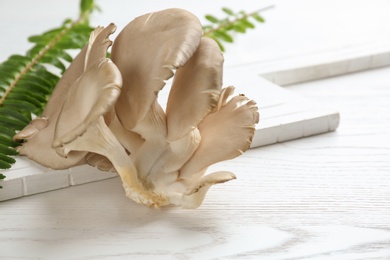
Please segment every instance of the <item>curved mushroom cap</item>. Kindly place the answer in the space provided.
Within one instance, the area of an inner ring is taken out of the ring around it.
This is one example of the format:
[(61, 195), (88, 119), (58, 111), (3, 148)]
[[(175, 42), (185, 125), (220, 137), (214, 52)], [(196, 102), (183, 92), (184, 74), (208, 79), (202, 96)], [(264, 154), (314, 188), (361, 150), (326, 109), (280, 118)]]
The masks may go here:
[(182, 200), (180, 201), (180, 205), (185, 208), (195, 208), (199, 207), (202, 203), (204, 199), (206, 194), (210, 187), (216, 184), (223, 183), (237, 178), (233, 173), (226, 171), (220, 171), (218, 172), (214, 172), (201, 177), (198, 181), (191, 186), (184, 192), (182, 196)]
[(255, 102), (242, 95), (231, 97), (234, 91), (234, 87), (229, 87), (222, 90), (219, 102), (214, 111), (206, 116), (199, 126), (199, 130), (202, 138), (198, 148), (188, 162), (182, 168), (180, 172), (180, 178), (184, 179), (191, 180), (195, 177), (207, 167), (218, 162), (234, 158), (240, 155), (249, 148), (255, 131), (255, 125), (259, 120), (259, 116), (258, 109)]
[[(55, 125), (55, 120), (51, 121), (45, 118), (37, 118), (30, 122), (31, 123), (27, 126), (20, 132), (14, 136), (14, 140), (26, 140), (23, 144), (17, 148), (19, 155), (27, 156), (30, 159), (46, 167), (54, 169), (66, 169), (75, 165), (84, 164), (84, 153), (77, 152), (73, 152), (66, 158), (61, 157), (57, 153), (52, 147), (53, 136)], [(47, 124), (44, 128), (38, 129), (42, 125), (45, 120)]]
[[(167, 137), (168, 147), (166, 147), (164, 153), (158, 157), (158, 163), (155, 163), (148, 174), (151, 176), (150, 179), (156, 186), (165, 186), (165, 181), (160, 175), (166, 175), (167, 172), (177, 173), (180, 169), (193, 154), (199, 144), (201, 137), (197, 127), (203, 119), (217, 104), (222, 83), (222, 75), (223, 57), (216, 42), (209, 38), (202, 38), (197, 50), (185, 65), (177, 69), (172, 86), (169, 94), (167, 108)], [(146, 163), (151, 163), (147, 158)]]
[(202, 27), (197, 17), (187, 11), (179, 9), (168, 9), (165, 10), (140, 16), (128, 24), (119, 34), (115, 40), (112, 49), (111, 58), (118, 67), (123, 76), (123, 86), (122, 93), (118, 100), (116, 107), (118, 117), (126, 129), (130, 130), (134, 128), (137, 123), (145, 118), (151, 108), (157, 97), (158, 92), (164, 87), (165, 81), (173, 76), (173, 70), (185, 64), (198, 47), (202, 34)]
[(50, 119), (57, 117), (62, 105), (64, 101), (64, 97), (73, 83), (80, 77), (88, 66), (96, 62), (100, 59), (106, 56), (107, 49), (111, 46), (112, 42), (108, 37), (116, 31), (116, 26), (112, 23), (106, 27), (98, 27), (92, 32), (88, 43), (75, 58), (58, 82), (48, 101), (42, 116)]
[(56, 151), (51, 147), (54, 139), (54, 132), (58, 115), (64, 102), (64, 98), (72, 85), (83, 73), (85, 68), (91, 63), (105, 57), (107, 49), (112, 43), (107, 37), (114, 32), (116, 28), (115, 24), (111, 24), (105, 28), (101, 27), (96, 28), (91, 34), (90, 41), (75, 58), (57, 84), (49, 100), (41, 117), (33, 120), (22, 130), (14, 136), (14, 140), (26, 140), (18, 149), (20, 155), (24, 155), (42, 165), (55, 169), (64, 169), (79, 164), (84, 163), (84, 157), (85, 153), (77, 152), (73, 152), (66, 158), (59, 156)]
[(94, 64), (103, 58), (107, 56), (107, 49), (112, 45), (112, 41), (107, 37), (112, 34), (116, 31), (117, 27), (114, 23), (110, 23), (107, 27), (98, 26), (90, 35), (87, 47), (85, 64), (84, 71), (90, 66)]
[(182, 67), (177, 70), (169, 96), (166, 111), (167, 115), (168, 139), (170, 141), (176, 140), (184, 136), (190, 131), (194, 130), (203, 119), (217, 104), (222, 83), (223, 57), (219, 47), (215, 41), (209, 38), (202, 38), (199, 47), (187, 63)]
[(59, 147), (64, 144), (71, 142), (79, 136), (83, 134), (91, 123), (96, 121), (101, 116), (112, 110), (116, 101), (119, 96), (122, 83), (122, 78), (120, 73), (116, 66), (108, 59), (103, 59), (89, 67), (79, 79), (72, 86), (69, 90), (57, 121), (54, 137), (53, 147)]

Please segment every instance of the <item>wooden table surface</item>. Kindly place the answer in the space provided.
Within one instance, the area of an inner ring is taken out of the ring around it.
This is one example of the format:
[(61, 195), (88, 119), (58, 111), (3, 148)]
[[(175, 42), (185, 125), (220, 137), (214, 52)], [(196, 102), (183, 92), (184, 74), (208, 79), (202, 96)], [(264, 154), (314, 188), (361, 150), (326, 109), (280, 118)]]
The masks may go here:
[(203, 205), (198, 210), (184, 210), (176, 208), (152, 209), (134, 203), (125, 197), (118, 178), (92, 183), (4, 202), (0, 204), (0, 258), (5, 259), (15, 257), (25, 258), (108, 259), (146, 259), (155, 256), (159, 259), (232, 259), (241, 257), (245, 259), (366, 259), (390, 259), (390, 142), (388, 138), (390, 131), (390, 68), (384, 68), (290, 87), (293, 91), (325, 103), (340, 107), (342, 118), (341, 125), (336, 132), (251, 150), (240, 157), (223, 165), (236, 173), (238, 180), (214, 187), (207, 196)]
[(390, 67), (291, 86), (289, 90), (340, 110), (341, 124), (336, 132), (249, 150), (240, 158), (214, 166), (232, 170), (238, 176), (237, 180), (212, 188), (202, 206), (194, 211), (175, 208), (152, 209), (134, 203), (126, 198), (118, 178), (111, 179), (21, 198), (0, 203), (0, 259), (237, 259), (390, 259)]

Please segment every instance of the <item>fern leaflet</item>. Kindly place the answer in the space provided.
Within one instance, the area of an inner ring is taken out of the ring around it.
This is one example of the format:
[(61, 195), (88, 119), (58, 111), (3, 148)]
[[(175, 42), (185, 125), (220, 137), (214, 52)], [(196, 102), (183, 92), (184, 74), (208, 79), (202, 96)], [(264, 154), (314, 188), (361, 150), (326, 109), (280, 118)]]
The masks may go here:
[[(89, 15), (96, 7), (93, 0), (82, 0), (80, 4), (80, 15), (78, 19), (74, 21), (68, 19), (59, 27), (46, 32), (40, 35), (33, 36), (27, 39), (35, 45), (24, 55), (13, 55), (0, 65), (0, 169), (8, 169), (15, 162), (14, 155), (18, 155), (14, 148), (20, 144), (12, 140), (17, 131), (22, 129), (30, 122), (33, 117), (41, 114), (52, 92), (60, 77), (54, 73), (50, 66), (59, 69), (61, 75), (65, 70), (68, 63), (72, 62), (73, 59), (68, 50), (83, 48), (88, 41), (89, 36), (93, 28), (89, 26)], [(0, 174), (0, 180), (5, 178), (4, 174)]]
[(204, 36), (209, 37), (215, 40), (218, 44), (221, 50), (222, 51), (226, 51), (223, 42), (233, 43), (234, 39), (231, 32), (238, 33), (246, 33), (247, 30), (255, 28), (255, 25), (252, 21), (263, 23), (264, 21), (263, 17), (259, 13), (263, 11), (268, 10), (274, 6), (269, 6), (251, 13), (244, 12), (246, 11), (235, 12), (229, 8), (223, 7), (222, 10), (225, 13), (226, 17), (221, 19), (213, 15), (206, 15), (205, 18), (211, 23), (203, 26)]

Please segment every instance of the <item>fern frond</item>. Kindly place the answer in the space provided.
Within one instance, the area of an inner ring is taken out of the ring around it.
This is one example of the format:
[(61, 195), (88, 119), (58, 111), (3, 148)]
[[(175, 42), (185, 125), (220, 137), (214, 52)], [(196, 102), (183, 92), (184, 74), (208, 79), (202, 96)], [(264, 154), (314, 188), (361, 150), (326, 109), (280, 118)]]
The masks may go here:
[[(96, 7), (93, 0), (82, 0), (80, 6), (80, 15), (78, 19), (74, 21), (68, 19), (59, 27), (46, 32), (40, 35), (31, 36), (28, 40), (35, 45), (24, 55), (13, 55), (0, 65), (0, 169), (8, 169), (16, 161), (11, 157), (17, 154), (14, 148), (20, 144), (13, 141), (13, 137), (17, 131), (22, 129), (31, 121), (32, 117), (37, 116), (41, 114), (51, 94), (61, 75), (51, 72), (53, 67), (57, 68), (61, 74), (65, 71), (67, 66), (73, 59), (68, 50), (83, 48), (88, 41), (89, 35), (93, 28), (89, 26), (89, 15)], [(0, 172), (0, 180), (6, 177)]]
[(261, 22), (262, 23), (265, 21), (260, 13), (273, 7), (274, 6), (269, 6), (251, 13), (247, 13), (243, 11), (235, 12), (229, 8), (223, 7), (222, 10), (225, 13), (226, 17), (221, 19), (216, 17), (212, 15), (206, 15), (205, 17), (211, 24), (204, 25), (203, 28), (204, 36), (209, 37), (215, 40), (218, 44), (221, 50), (222, 51), (226, 51), (223, 42), (233, 43), (234, 39), (231, 32), (240, 33), (246, 33), (247, 30), (255, 28), (255, 24), (251, 21)]
[[(90, 33), (93, 29), (89, 25), (89, 14), (98, 9), (93, 0), (80, 0), (80, 17), (74, 21), (67, 19), (63, 24), (40, 35), (31, 36), (27, 39), (35, 45), (24, 55), (12, 55), (4, 62), (0, 64), (0, 169), (8, 169), (16, 160), (12, 157), (17, 154), (15, 148), (20, 144), (12, 140), (15, 133), (25, 127), (33, 117), (41, 114), (53, 90), (67, 66), (74, 58), (67, 52), (72, 49), (81, 49), (88, 41)], [(265, 22), (259, 13), (273, 6), (250, 13), (240, 12), (236, 13), (226, 7), (221, 9), (228, 17), (221, 19), (206, 14), (206, 18), (211, 24), (203, 26), (204, 35), (214, 39), (219, 45), (222, 51), (225, 51), (222, 42), (233, 42), (232, 32), (245, 33), (247, 29), (254, 28), (254, 24), (251, 20), (259, 22)], [(51, 68), (55, 67), (59, 70), (59, 74), (53, 73)], [(5, 178), (4, 174), (0, 173), (0, 181)]]

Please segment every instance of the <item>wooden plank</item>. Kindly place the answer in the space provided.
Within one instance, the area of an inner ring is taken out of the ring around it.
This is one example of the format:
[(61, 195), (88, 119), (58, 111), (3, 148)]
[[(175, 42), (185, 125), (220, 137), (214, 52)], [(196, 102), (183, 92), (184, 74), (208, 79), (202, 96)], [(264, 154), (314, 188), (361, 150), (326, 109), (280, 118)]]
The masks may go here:
[(308, 81), (337, 76), (346, 74), (356, 72), (383, 67), (390, 65), (390, 42), (376, 42), (357, 46), (350, 46), (346, 48), (327, 50), (314, 54), (312, 53), (293, 58), (289, 58), (270, 62), (262, 62), (258, 64), (260, 76), (282, 86)]

